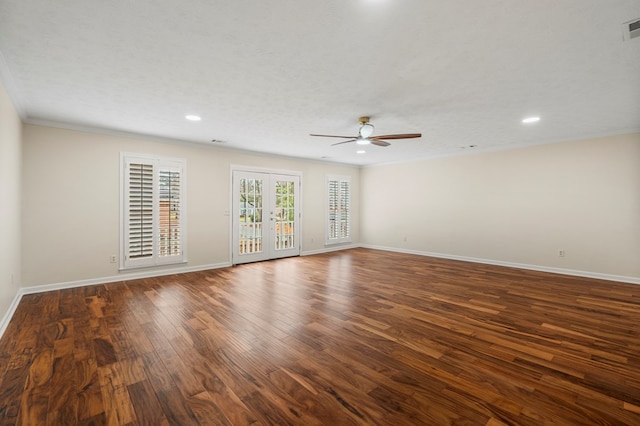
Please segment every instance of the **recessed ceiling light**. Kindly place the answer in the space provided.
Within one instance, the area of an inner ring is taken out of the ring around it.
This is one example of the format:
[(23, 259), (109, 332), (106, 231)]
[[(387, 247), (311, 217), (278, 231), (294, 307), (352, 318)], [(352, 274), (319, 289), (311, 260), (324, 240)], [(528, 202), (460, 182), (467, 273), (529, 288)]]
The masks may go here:
[(201, 119), (201, 117), (197, 115), (187, 115), (184, 117), (188, 120), (193, 121), (200, 121)]
[(364, 150), (359, 150), (358, 149), (357, 154), (364, 154), (367, 152)]
[(534, 123), (540, 121), (540, 117), (536, 116), (531, 116), (533, 117), (528, 117), (522, 120), (522, 123), (527, 124)]

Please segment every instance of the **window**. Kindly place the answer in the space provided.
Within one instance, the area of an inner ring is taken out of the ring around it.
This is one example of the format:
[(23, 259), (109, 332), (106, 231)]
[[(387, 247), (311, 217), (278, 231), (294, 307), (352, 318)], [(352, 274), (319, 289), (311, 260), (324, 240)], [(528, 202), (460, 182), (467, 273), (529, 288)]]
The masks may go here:
[(121, 224), (122, 232), (121, 265), (123, 269), (184, 262), (186, 258), (185, 253), (185, 183), (186, 161), (179, 159), (171, 159), (132, 154), (122, 154), (122, 201)]
[(350, 177), (346, 176), (327, 176), (327, 215), (326, 238), (326, 244), (334, 244), (351, 242), (351, 222), (350, 218), (351, 208), (351, 192)]

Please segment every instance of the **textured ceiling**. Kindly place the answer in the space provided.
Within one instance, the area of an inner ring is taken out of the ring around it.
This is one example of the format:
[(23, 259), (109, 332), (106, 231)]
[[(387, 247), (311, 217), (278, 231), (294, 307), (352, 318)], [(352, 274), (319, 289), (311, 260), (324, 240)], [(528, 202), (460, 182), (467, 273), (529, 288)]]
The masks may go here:
[[(99, 129), (210, 144), (212, 139), (223, 140), (225, 147), (363, 165), (490, 150), (640, 131), (640, 38), (623, 41), (622, 23), (640, 18), (640, 0), (444, 0), (284, 0), (268, 2), (256, 0), (215, 1), (123, 0), (0, 0), (0, 70), (3, 81), (25, 121), (74, 128)], [(356, 134), (360, 115), (370, 115), (377, 134), (422, 132), (422, 139), (395, 140), (389, 148), (369, 146), (366, 154), (356, 154), (356, 143), (330, 147), (336, 140), (310, 137), (308, 133)], [(537, 114), (543, 119), (535, 125), (521, 125), (522, 118)], [(186, 113), (202, 115), (202, 121), (194, 123), (183, 119)]]

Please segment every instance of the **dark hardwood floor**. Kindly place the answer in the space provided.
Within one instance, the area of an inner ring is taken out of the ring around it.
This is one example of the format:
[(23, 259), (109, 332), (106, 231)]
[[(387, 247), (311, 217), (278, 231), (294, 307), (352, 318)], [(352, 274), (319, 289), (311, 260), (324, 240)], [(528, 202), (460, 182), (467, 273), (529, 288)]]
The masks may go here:
[(363, 249), (279, 260), (208, 271), (63, 290), (24, 296), (0, 343), (0, 424), (57, 425), (89, 424), (176, 425), (314, 424), (337, 425), (364, 424), (394, 425), (413, 424), (527, 425), (556, 424), (640, 425), (640, 286)]

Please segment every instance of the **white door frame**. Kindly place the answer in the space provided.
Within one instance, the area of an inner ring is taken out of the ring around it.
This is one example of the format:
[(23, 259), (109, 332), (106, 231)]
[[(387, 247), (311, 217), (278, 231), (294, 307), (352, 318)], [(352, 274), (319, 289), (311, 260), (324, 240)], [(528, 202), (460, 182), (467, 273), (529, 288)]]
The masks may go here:
[[(291, 256), (300, 255), (301, 251), (302, 235), (302, 172), (283, 169), (276, 169), (250, 166), (236, 165), (230, 165), (230, 181), (229, 220), (229, 227), (230, 231), (229, 238), (229, 256), (232, 265), (241, 263), (235, 253), (236, 248), (234, 244), (234, 239), (237, 216), (234, 203), (236, 194), (234, 192), (234, 172), (259, 173), (273, 175), (281, 175), (293, 177), (297, 177), (299, 183), (296, 195), (296, 213), (297, 231), (295, 244), (297, 248), (297, 253), (288, 254), (285, 256)], [(272, 258), (283, 257), (281, 256), (269, 257)]]

